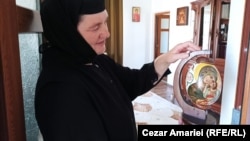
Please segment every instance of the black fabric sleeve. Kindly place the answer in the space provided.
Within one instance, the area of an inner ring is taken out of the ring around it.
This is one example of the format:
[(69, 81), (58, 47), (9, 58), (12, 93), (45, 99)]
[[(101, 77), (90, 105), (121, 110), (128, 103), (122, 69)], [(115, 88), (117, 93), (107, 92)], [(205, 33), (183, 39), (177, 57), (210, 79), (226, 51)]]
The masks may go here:
[[(162, 78), (172, 72), (170, 72), (169, 68), (159, 80), (158, 77), (158, 76), (155, 70), (154, 64), (153, 62), (145, 64), (139, 69), (132, 69), (128, 67), (125, 67), (121, 65), (114, 62), (113, 60), (106, 56), (107, 57), (103, 57), (103, 56), (98, 59), (102, 64), (101, 65), (105, 67), (105, 70), (108, 70), (110, 73), (111, 75), (114, 71), (115, 78), (116, 76), (119, 80), (119, 81), (125, 90), (129, 95), (131, 100), (142, 94), (143, 94), (148, 91), (152, 88), (157, 84), (159, 83)], [(108, 61), (108, 65), (107, 63)]]
[(145, 64), (139, 69), (120, 68), (118, 67), (120, 72), (117, 73), (124, 74), (119, 76), (120, 79), (123, 84), (123, 85), (130, 95), (130, 96), (132, 100), (138, 96), (145, 93), (151, 89), (159, 83), (163, 78), (165, 76), (172, 72), (170, 72), (169, 68), (159, 80), (158, 77), (158, 76), (155, 70), (154, 64), (153, 62), (151, 63)]

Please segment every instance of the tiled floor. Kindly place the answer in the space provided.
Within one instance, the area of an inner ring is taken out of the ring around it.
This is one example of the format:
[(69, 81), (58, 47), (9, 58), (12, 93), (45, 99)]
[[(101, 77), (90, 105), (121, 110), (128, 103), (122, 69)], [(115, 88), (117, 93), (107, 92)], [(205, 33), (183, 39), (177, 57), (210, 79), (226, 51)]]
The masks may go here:
[[(178, 105), (176, 99), (174, 99), (174, 97), (173, 86), (169, 84), (163, 79), (160, 83), (158, 83), (155, 87), (151, 89), (151, 91), (166, 99), (170, 101), (174, 104)], [(188, 124), (184, 122), (182, 118), (181, 121), (179, 116), (177, 116), (177, 119), (179, 119), (180, 124)]]
[(157, 94), (162, 97), (167, 99), (168, 100), (173, 101), (173, 96), (174, 98), (173, 91), (173, 86), (169, 85), (171, 84), (166, 84), (168, 83), (164, 80), (161, 81), (161, 82), (156, 85), (152, 90), (151, 88), (151, 91)]

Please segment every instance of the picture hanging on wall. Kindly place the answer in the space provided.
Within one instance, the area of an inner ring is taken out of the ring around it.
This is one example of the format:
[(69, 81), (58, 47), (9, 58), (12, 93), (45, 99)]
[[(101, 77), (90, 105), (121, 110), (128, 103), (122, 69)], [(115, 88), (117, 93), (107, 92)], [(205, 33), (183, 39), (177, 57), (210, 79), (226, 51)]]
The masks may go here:
[(135, 22), (140, 22), (140, 7), (132, 7), (132, 21)]
[(185, 7), (183, 7), (177, 8), (177, 12), (176, 23), (178, 25), (188, 25), (188, 15), (189, 7), (187, 6)]

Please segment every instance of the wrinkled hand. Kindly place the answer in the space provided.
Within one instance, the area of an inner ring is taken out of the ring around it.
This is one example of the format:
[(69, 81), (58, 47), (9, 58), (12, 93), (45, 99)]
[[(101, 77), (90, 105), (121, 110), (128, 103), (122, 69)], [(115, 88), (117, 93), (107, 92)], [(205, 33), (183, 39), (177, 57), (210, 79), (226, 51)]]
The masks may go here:
[(180, 59), (183, 59), (189, 57), (190, 52), (195, 51), (201, 50), (201, 48), (193, 43), (194, 42), (188, 41), (183, 43), (178, 44), (168, 52), (164, 55), (166, 63), (173, 63)]
[(195, 51), (201, 50), (201, 48), (193, 43), (194, 42), (188, 41), (176, 45), (176, 46), (166, 53), (163, 54), (157, 57), (154, 62), (156, 72), (158, 73), (158, 77), (162, 76), (165, 71), (166, 71), (170, 64), (175, 62), (180, 59), (183, 59), (189, 57), (190, 52)]

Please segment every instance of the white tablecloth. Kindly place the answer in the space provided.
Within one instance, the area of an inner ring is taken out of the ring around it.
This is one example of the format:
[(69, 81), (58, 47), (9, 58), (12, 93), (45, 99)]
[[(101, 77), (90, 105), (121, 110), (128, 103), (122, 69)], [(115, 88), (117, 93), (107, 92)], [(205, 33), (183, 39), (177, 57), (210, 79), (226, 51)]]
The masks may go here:
[(177, 105), (174, 104), (169, 101), (150, 91), (145, 94), (137, 97), (134, 101), (132, 101), (133, 104), (135, 117), (137, 125), (144, 124), (148, 124), (148, 125), (152, 124), (157, 125), (165, 125), (170, 124), (174, 125), (178, 124), (182, 124), (182, 114), (183, 110)]

